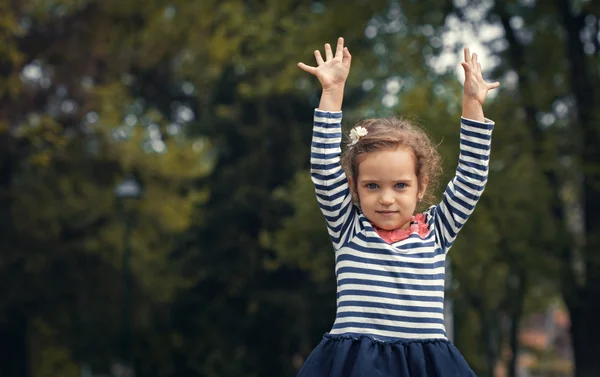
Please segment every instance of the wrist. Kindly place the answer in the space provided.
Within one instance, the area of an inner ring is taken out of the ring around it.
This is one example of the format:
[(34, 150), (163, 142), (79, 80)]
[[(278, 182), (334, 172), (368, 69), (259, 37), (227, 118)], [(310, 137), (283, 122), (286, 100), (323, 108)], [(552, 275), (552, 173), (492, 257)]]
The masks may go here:
[(462, 117), (483, 122), (485, 118), (484, 116), (482, 104), (480, 101), (474, 98), (464, 97), (462, 107)]
[(323, 86), (322, 90), (323, 94), (336, 95), (343, 94), (345, 87), (345, 83), (340, 83), (342, 84), (335, 84), (327, 86)]
[(464, 95), (463, 98), (463, 103), (466, 103), (473, 106), (477, 106), (481, 107), (483, 106), (483, 102), (480, 101), (477, 97), (468, 95)]
[(342, 104), (344, 95), (344, 84), (327, 87), (324, 87), (322, 92), (321, 99), (319, 106), (319, 109), (327, 111), (341, 111)]

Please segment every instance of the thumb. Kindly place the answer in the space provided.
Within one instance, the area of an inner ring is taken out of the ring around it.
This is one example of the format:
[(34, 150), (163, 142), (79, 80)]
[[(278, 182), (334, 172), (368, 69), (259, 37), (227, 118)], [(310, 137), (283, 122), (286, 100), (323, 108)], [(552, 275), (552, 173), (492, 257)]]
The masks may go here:
[(495, 83), (488, 84), (488, 88), (489, 90), (498, 88), (499, 86), (500, 88), (500, 83), (498, 82), (493, 82)]
[(461, 62), (461, 66), (462, 66), (465, 72), (465, 73), (469, 73), (471, 71), (471, 67), (466, 63), (465, 62)]
[(308, 73), (315, 75), (316, 71), (316, 67), (309, 66), (301, 62), (300, 62), (297, 64), (299, 68)]
[(348, 48), (346, 46), (343, 51), (343, 62), (350, 66), (352, 57), (350, 53)]

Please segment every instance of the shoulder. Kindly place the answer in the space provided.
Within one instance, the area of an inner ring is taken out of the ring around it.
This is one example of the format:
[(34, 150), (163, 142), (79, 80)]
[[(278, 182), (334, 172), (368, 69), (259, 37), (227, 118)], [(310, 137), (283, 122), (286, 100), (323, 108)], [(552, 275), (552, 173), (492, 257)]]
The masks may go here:
[(435, 210), (437, 206), (436, 205), (432, 205), (423, 212), (416, 215), (415, 214), (415, 218), (419, 219), (419, 218), (423, 220), (424, 222), (429, 223), (434, 217), (436, 212)]

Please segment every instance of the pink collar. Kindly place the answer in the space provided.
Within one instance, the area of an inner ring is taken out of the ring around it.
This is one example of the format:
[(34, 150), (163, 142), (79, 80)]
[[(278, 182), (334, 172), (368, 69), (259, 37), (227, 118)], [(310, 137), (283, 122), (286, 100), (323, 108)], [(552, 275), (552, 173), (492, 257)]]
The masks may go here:
[(410, 224), (406, 229), (399, 228), (392, 230), (387, 230), (381, 229), (373, 225), (373, 227), (378, 234), (382, 239), (388, 243), (394, 243), (403, 240), (407, 238), (412, 234), (417, 234), (421, 237), (425, 237), (429, 231), (427, 223), (425, 221), (425, 215), (421, 213), (411, 217)]

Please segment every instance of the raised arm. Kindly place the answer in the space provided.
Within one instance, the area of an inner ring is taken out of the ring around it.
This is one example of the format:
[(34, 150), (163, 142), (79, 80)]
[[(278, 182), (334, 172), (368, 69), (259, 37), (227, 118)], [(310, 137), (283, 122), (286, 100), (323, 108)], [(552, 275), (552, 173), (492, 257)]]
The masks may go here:
[(478, 62), (476, 54), (471, 55), (468, 49), (464, 49), (465, 61), (461, 63), (465, 71), (465, 79), (460, 134), (460, 153), (455, 176), (449, 183), (442, 197), (442, 201), (435, 207), (434, 212), (436, 224), (436, 237), (439, 245), (446, 253), (452, 245), (458, 233), (472, 213), (487, 183), (492, 133), (495, 124), (484, 117), (482, 106), (488, 91), (499, 87), (500, 83), (486, 83), (482, 77), (481, 66)]
[(341, 121), (342, 117), (341, 109), (345, 83), (350, 69), (351, 57), (348, 49), (344, 47), (343, 39), (339, 38), (334, 57), (330, 44), (325, 44), (325, 61), (318, 50), (314, 51), (318, 67), (307, 66), (303, 63), (297, 64), (301, 69), (314, 75), (319, 79), (323, 89), (319, 107), (315, 110), (314, 117), (313, 137), (311, 147), (311, 177), (314, 184), (318, 203), (326, 221), (330, 237), (336, 250), (347, 240), (347, 236), (352, 232), (351, 225), (356, 213), (353, 206), (346, 176), (340, 164), (341, 150), (340, 146), (342, 137)]
[(336, 249), (342, 246), (352, 231), (350, 225), (356, 214), (353, 206), (347, 178), (340, 164), (341, 118), (341, 112), (324, 112), (317, 109), (314, 115), (313, 137), (311, 147), (311, 177), (314, 184), (318, 204), (326, 220), (329, 234), (333, 244)]

